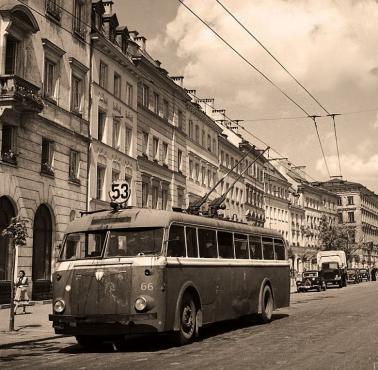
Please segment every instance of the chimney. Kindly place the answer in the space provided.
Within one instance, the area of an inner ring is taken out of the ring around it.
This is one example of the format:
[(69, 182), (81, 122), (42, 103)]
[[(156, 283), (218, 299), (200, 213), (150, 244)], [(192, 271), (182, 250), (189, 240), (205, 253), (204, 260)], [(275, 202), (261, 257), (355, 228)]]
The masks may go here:
[(159, 67), (161, 66), (161, 62), (159, 60), (155, 60), (156, 65)]
[(134, 41), (136, 40), (134, 39), (138, 36), (139, 32), (135, 30), (131, 31), (129, 31), (129, 35), (131, 40)]
[(201, 106), (203, 111), (210, 117), (212, 117), (212, 112), (214, 108), (214, 104), (215, 100), (214, 98), (204, 98), (202, 99), (198, 99), (198, 102)]
[(182, 76), (172, 76), (171, 79), (178, 85), (182, 88), (183, 88), (183, 83), (184, 77)]
[(136, 42), (137, 42), (140, 47), (140, 48), (142, 51), (146, 51), (146, 43), (147, 39), (143, 36), (136, 36), (134, 40)]
[(226, 112), (225, 109), (213, 109), (211, 113), (211, 117), (216, 121), (223, 121), (225, 120), (225, 116)]
[(103, 5), (105, 9), (105, 15), (112, 15), (113, 13), (112, 7), (113, 5), (113, 1), (102, 1)]

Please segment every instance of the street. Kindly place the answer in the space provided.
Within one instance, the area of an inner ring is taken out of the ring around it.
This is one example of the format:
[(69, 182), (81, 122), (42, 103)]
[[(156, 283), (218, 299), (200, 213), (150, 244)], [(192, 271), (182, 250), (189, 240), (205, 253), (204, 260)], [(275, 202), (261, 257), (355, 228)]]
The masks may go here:
[(127, 341), (125, 348), (118, 350), (109, 343), (97, 350), (85, 352), (72, 337), (63, 337), (26, 344), (14, 344), (0, 351), (1, 356), (0, 365), (1, 369), (16, 368), (42, 369), (49, 368), (90, 369), (111, 368), (146, 369), (146, 367), (156, 369), (197, 369), (201, 368), (230, 369), (378, 369), (377, 335), (378, 321), (377, 299), (378, 283), (369, 282), (341, 289), (329, 289), (325, 292), (314, 292), (291, 294), (291, 308), (276, 311), (273, 322), (267, 325), (260, 325), (256, 322), (229, 322), (213, 325), (203, 330), (200, 340), (192, 344), (179, 348), (171, 347), (164, 336), (148, 338), (144, 337)]

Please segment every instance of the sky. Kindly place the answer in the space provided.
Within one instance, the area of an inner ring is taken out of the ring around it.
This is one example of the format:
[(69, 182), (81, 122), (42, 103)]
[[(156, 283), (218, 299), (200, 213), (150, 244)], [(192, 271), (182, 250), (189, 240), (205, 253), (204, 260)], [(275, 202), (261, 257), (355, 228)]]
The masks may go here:
[[(327, 114), (220, 5), (216, 0), (185, 0), (185, 4), (200, 16), (249, 61), (292, 99), (294, 103), (238, 56), (176, 0), (114, 0), (114, 6), (119, 22), (147, 38), (147, 50), (154, 58), (160, 60), (171, 76), (183, 75), (185, 88), (197, 90), (197, 96), (204, 98), (215, 97), (215, 109), (225, 109), (228, 118), (244, 120), (242, 126), (273, 148), (269, 153), (271, 158), (285, 156), (296, 166), (306, 166), (305, 170), (314, 180), (325, 181), (329, 179), (313, 121), (303, 116)], [(328, 112), (342, 114), (336, 117), (336, 125), (343, 179), (361, 183), (378, 194), (378, 30), (376, 23), (378, 16), (378, 0), (337, 0), (329, 1), (307, 0), (219, 0), (286, 68), (318, 101)], [(317, 118), (319, 133), (331, 177), (340, 175), (332, 118)], [(239, 131), (251, 142), (262, 148), (266, 146), (244, 131)]]

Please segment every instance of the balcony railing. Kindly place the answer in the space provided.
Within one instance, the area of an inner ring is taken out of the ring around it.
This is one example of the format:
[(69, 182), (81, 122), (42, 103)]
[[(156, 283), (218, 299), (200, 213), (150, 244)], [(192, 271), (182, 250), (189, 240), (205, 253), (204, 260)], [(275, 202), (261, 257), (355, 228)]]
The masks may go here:
[(0, 106), (8, 105), (22, 112), (41, 112), (43, 108), (43, 103), (41, 97), (39, 93), (39, 89), (40, 88), (16, 75), (0, 75)]

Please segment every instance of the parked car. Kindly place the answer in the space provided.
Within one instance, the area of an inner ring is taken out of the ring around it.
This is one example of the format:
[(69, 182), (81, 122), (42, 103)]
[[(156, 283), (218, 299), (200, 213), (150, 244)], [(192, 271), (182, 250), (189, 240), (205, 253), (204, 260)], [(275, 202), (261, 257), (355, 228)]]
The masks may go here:
[(359, 270), (355, 268), (348, 268), (347, 271), (347, 282), (350, 283), (356, 283), (354, 284), (360, 283), (360, 279)]
[(326, 286), (325, 282), (322, 277), (320, 272), (316, 270), (310, 270), (312, 271), (307, 271), (303, 272), (302, 277), (302, 278), (296, 281), (297, 289), (298, 292), (307, 291), (313, 289), (315, 289), (320, 292), (322, 290), (326, 290)]
[(360, 280), (361, 282), (365, 280), (368, 281), (370, 281), (370, 274), (369, 269), (365, 268), (360, 268), (359, 271)]

